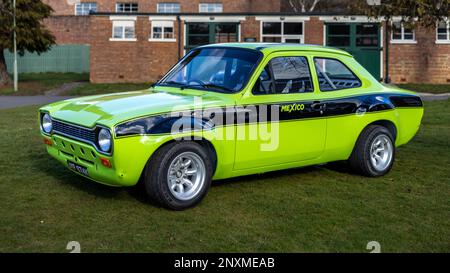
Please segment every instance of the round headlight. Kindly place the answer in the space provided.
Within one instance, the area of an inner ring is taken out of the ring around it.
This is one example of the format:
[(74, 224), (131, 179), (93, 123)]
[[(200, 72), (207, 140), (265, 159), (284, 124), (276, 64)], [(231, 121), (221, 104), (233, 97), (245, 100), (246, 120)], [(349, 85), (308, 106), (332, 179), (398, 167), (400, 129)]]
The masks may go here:
[(50, 133), (52, 130), (52, 121), (50, 116), (48, 115), (50, 114), (44, 114), (42, 118), (42, 128), (45, 133)]
[(99, 131), (98, 138), (98, 144), (100, 148), (103, 152), (109, 152), (111, 148), (111, 135), (109, 131), (110, 130), (102, 129)]

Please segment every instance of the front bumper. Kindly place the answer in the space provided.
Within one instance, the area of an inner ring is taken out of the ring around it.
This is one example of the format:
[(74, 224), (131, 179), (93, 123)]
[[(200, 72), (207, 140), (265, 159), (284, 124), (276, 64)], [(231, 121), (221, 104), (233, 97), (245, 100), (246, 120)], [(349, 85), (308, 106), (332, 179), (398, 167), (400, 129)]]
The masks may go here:
[[(41, 133), (46, 143), (48, 153), (69, 169), (68, 162), (72, 162), (82, 167), (86, 168), (89, 174), (87, 178), (99, 183), (111, 186), (120, 187), (134, 186), (138, 183), (148, 161), (156, 150), (166, 143), (175, 140), (174, 136), (170, 135), (157, 135), (133, 136), (113, 139), (114, 143), (114, 153), (110, 156), (99, 153), (92, 145), (60, 135), (56, 134), (49, 136)], [(102, 159), (106, 159), (110, 162), (111, 166), (107, 167), (102, 164)], [(220, 155), (222, 150), (218, 150)], [(77, 172), (77, 174), (85, 176)], [(178, 138), (185, 136), (181, 135)]]
[[(46, 141), (47, 151), (50, 155), (56, 159), (68, 168), (68, 162), (72, 162), (87, 169), (89, 174), (89, 177), (82, 175), (83, 176), (96, 182), (112, 186), (126, 186), (127, 182), (123, 178), (123, 174), (120, 173), (115, 166), (114, 158), (103, 155), (97, 152), (95, 148), (88, 144), (86, 144), (58, 135), (49, 136), (43, 135)], [(110, 169), (102, 164), (101, 159), (107, 159), (112, 164)], [(75, 172), (80, 175), (81, 173)]]

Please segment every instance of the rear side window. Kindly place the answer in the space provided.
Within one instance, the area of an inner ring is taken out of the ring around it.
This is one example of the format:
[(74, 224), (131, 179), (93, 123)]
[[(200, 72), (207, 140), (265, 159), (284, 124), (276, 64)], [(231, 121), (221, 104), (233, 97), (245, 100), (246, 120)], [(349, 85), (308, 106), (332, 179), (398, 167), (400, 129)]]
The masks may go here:
[(289, 94), (296, 93), (313, 92), (310, 69), (309, 71), (308, 60), (304, 57), (279, 57), (271, 60), (261, 74), (254, 88), (253, 93), (258, 95), (271, 94)]
[(319, 82), (320, 90), (323, 91), (333, 91), (351, 88), (361, 87), (361, 81), (339, 60), (327, 58), (314, 58), (315, 65)]

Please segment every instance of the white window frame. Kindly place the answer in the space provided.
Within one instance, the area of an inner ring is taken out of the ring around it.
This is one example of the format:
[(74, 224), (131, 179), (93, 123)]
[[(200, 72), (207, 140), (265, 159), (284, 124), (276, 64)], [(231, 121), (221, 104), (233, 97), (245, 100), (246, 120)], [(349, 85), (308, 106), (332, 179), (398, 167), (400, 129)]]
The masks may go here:
[[(212, 2), (210, 3), (200, 3), (199, 6), (199, 13), (222, 13), (223, 11), (223, 4), (221, 3), (216, 3)], [(211, 6), (212, 8), (213, 6), (212, 11), (209, 10)]]
[[(176, 42), (174, 22), (174, 20), (168, 20), (156, 19), (152, 20), (151, 16), (150, 18), (151, 24), (151, 31), (149, 41), (152, 42)], [(165, 38), (164, 35), (165, 34), (164, 29), (166, 27), (171, 27), (173, 30), (173, 38)], [(162, 34), (161, 38), (154, 38), (154, 28), (156, 27), (161, 27), (162, 31), (161, 36)]]
[[(136, 34), (136, 24), (137, 17), (135, 16), (111, 16), (110, 19), (112, 22), (112, 35), (110, 39), (108, 40), (113, 41), (137, 41)], [(125, 38), (125, 27), (133, 27), (134, 31), (134, 37), (132, 38)], [(115, 38), (114, 35), (114, 29), (117, 27), (123, 27), (122, 33), (122, 37), (120, 38)]]
[[(138, 12), (139, 10), (139, 3), (135, 2), (117, 2), (115, 6), (117, 8), (115, 9), (117, 13), (131, 13)], [(130, 11), (120, 11), (119, 8), (120, 5), (130, 5)], [(136, 11), (131, 11), (131, 7), (132, 5), (136, 5), (137, 9)]]
[[(282, 20), (284, 21), (278, 20), (266, 20), (260, 22), (260, 41), (263, 42), (265, 37), (272, 37), (281, 38), (281, 43), (285, 43), (287, 39), (298, 39), (300, 40), (300, 44), (304, 44), (305, 42), (304, 38), (305, 34), (305, 22), (303, 21), (297, 21), (287, 20), (289, 21)], [(301, 23), (302, 25), (302, 34), (300, 35), (284, 34), (284, 24), (287, 23)], [(279, 34), (264, 34), (264, 23), (281, 23), (281, 33)]]
[(446, 39), (438, 39), (438, 31), (439, 21), (436, 25), (436, 44), (450, 44), (450, 20), (448, 19), (447, 19), (442, 22), (446, 23), (447, 37)]
[[(181, 12), (181, 6), (179, 2), (160, 2), (162, 3), (157, 3), (157, 13), (177, 13)], [(163, 6), (164, 8), (164, 10), (160, 10), (162, 9)], [(175, 8), (177, 5), (178, 9)]]
[[(92, 6), (96, 5), (95, 6), (95, 13), (97, 10), (97, 2), (80, 2), (82, 3), (77, 3), (74, 5), (75, 11), (74, 9), (74, 14), (77, 16), (88, 16), (90, 11), (91, 9), (92, 11)], [(83, 7), (81, 14), (79, 14), (77, 13), (78, 9), (81, 5), (81, 7), (86, 6), (88, 6), (88, 13), (85, 13)]]
[[(417, 43), (416, 38), (416, 34), (414, 29), (410, 29), (412, 30), (412, 39), (405, 39), (405, 28), (403, 23), (398, 21), (393, 21), (395, 22), (391, 22), (391, 38), (390, 43), (393, 44), (415, 44)], [(399, 39), (394, 39), (393, 24), (396, 23), (400, 23), (401, 25), (401, 38)]]

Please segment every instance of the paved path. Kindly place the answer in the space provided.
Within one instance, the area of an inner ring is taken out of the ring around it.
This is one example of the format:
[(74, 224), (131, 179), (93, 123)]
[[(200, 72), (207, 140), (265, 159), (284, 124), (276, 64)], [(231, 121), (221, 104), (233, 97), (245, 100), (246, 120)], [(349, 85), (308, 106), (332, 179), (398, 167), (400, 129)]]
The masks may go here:
[(46, 91), (45, 94), (47, 96), (58, 96), (64, 94), (69, 91), (74, 89), (78, 87), (86, 85), (89, 82), (71, 82), (69, 83), (65, 83), (53, 89)]
[(426, 101), (444, 100), (449, 99), (450, 97), (450, 93), (437, 94), (425, 93), (419, 93), (423, 100)]
[(40, 95), (42, 96), (0, 96), (0, 109), (6, 109), (19, 107), (23, 106), (34, 105), (44, 105), (49, 103), (67, 99), (71, 98), (73, 97), (63, 96), (46, 96)]

